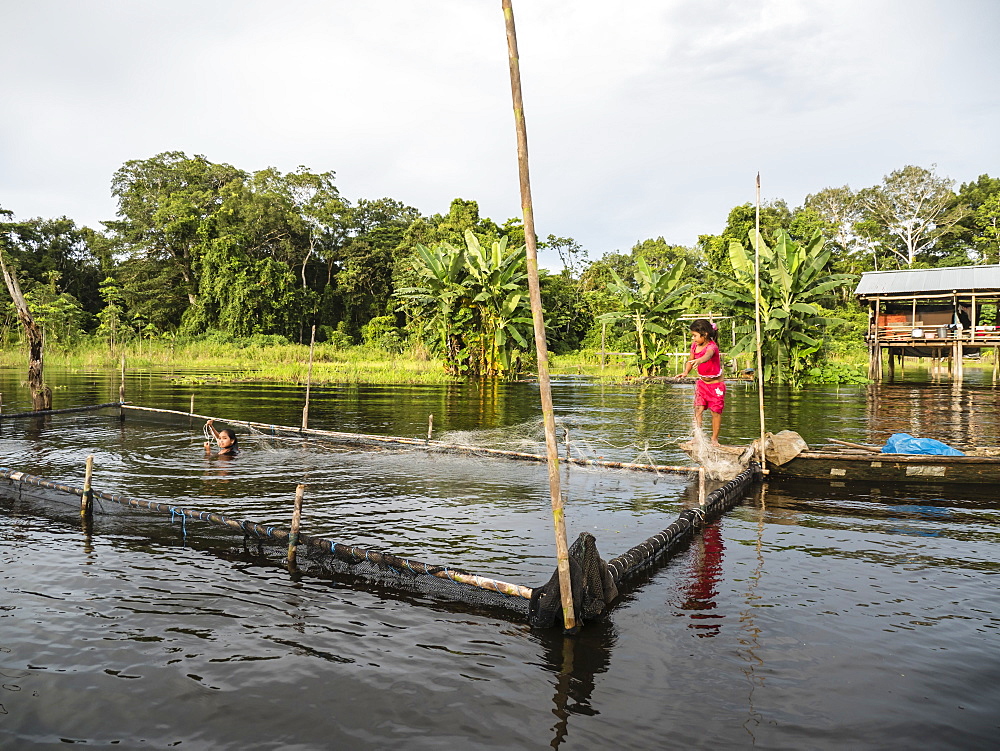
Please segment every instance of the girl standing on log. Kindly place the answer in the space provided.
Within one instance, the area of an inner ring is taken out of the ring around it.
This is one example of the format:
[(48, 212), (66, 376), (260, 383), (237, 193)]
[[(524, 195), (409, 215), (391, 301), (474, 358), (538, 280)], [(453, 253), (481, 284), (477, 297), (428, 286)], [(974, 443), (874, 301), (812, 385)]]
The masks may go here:
[(721, 356), (717, 342), (717, 328), (715, 324), (705, 319), (697, 319), (691, 323), (692, 342), (691, 349), (691, 357), (686, 363), (681, 377), (686, 377), (693, 367), (697, 366), (698, 379), (696, 383), (694, 403), (694, 423), (696, 428), (700, 429), (703, 413), (706, 407), (712, 414), (712, 444), (717, 445), (725, 399), (726, 386), (723, 377)]

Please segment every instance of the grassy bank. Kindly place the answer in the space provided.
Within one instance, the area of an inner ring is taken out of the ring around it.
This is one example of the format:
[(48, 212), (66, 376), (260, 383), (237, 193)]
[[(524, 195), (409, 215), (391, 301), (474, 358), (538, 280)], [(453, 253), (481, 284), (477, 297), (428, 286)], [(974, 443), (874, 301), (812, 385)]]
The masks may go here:
[[(129, 370), (146, 370), (172, 374), (177, 379), (191, 382), (212, 380), (221, 381), (249, 380), (288, 383), (306, 383), (309, 370), (309, 345), (283, 344), (255, 346), (236, 343), (198, 342), (180, 343), (154, 341), (128, 345), (112, 355), (106, 346), (68, 350), (47, 350), (45, 356), (46, 365), (80, 371), (118, 369), (124, 354)], [(316, 384), (341, 383), (445, 383), (456, 380), (446, 374), (441, 363), (416, 352), (397, 354), (366, 347), (337, 348), (324, 344), (317, 344), (313, 356), (312, 382)], [(13, 367), (26, 366), (26, 357), (21, 347), (0, 352), (0, 364)]]
[[(45, 361), (49, 366), (79, 371), (106, 371), (119, 369), (122, 353), (126, 356), (128, 370), (156, 371), (186, 382), (249, 380), (304, 384), (308, 377), (309, 346), (249, 340), (201, 340), (184, 341), (155, 340), (131, 343), (113, 354), (104, 343), (67, 350), (51, 347), (46, 350)], [(315, 346), (312, 380), (315, 384), (353, 383), (442, 384), (459, 380), (446, 374), (442, 361), (433, 358), (420, 346), (400, 353), (364, 346), (337, 347), (326, 342)], [(552, 376), (572, 375), (593, 377), (613, 383), (620, 383), (641, 377), (631, 357), (608, 355), (602, 368), (600, 354), (590, 349), (549, 358)], [(816, 383), (857, 383), (866, 381), (867, 353), (845, 352), (821, 367), (807, 380)], [(0, 350), (0, 366), (19, 368), (28, 366), (23, 345)], [(991, 354), (983, 358), (982, 364), (992, 368)], [(975, 367), (974, 361), (966, 360), (966, 367)], [(668, 366), (666, 374), (673, 375), (675, 369)]]

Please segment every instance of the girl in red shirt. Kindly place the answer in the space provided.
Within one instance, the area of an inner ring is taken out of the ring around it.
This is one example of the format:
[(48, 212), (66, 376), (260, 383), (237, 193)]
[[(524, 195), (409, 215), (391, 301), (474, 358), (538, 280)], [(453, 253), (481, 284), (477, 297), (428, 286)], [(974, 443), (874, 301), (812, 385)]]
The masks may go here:
[(686, 363), (681, 377), (686, 377), (693, 367), (697, 366), (698, 379), (696, 383), (694, 405), (694, 424), (700, 428), (703, 412), (706, 406), (712, 414), (712, 444), (718, 445), (718, 438), (724, 406), (726, 386), (723, 377), (721, 356), (717, 342), (717, 330), (715, 324), (705, 319), (697, 319), (691, 323), (692, 342), (691, 349), (691, 357)]

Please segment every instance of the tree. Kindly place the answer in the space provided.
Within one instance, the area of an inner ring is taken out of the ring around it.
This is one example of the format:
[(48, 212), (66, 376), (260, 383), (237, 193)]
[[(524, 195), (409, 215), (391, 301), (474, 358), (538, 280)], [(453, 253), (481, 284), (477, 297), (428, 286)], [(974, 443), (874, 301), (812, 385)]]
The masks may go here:
[(861, 225), (862, 232), (880, 247), (897, 258), (901, 266), (911, 268), (919, 261), (928, 263), (934, 260), (933, 251), (941, 238), (951, 232), (967, 212), (963, 207), (955, 205), (952, 189), (953, 181), (924, 168), (909, 165), (886, 176), (881, 185), (861, 191), (860, 200), (864, 208), (865, 218)]
[(581, 245), (572, 238), (564, 238), (549, 234), (545, 240), (538, 243), (538, 249), (556, 250), (564, 269), (570, 277), (577, 278), (586, 264), (588, 253)]
[[(755, 226), (756, 218), (756, 207), (749, 202), (733, 208), (728, 215), (726, 226), (720, 235), (700, 235), (698, 241), (698, 245), (707, 267), (723, 274), (732, 272), (729, 255), (729, 243), (734, 240), (741, 242)], [(760, 230), (766, 242), (773, 242), (779, 230), (791, 231), (792, 215), (785, 201), (779, 200), (761, 205), (760, 216)]]
[(668, 328), (682, 311), (689, 307), (691, 284), (682, 282), (687, 263), (682, 260), (665, 273), (651, 269), (643, 257), (637, 259), (634, 285), (625, 283), (613, 269), (609, 269), (613, 280), (608, 286), (609, 290), (619, 298), (621, 309), (603, 314), (599, 320), (610, 322), (629, 321), (633, 327), (638, 351), (637, 364), (641, 372), (650, 374), (667, 362), (659, 347), (660, 337), (669, 335)]
[(976, 181), (962, 184), (955, 198), (954, 208), (964, 208), (967, 213), (956, 225), (952, 238), (958, 249), (982, 263), (1000, 263), (1000, 180), (983, 173)]
[[(773, 247), (752, 229), (749, 243), (758, 250), (760, 261), (760, 296), (762, 347), (765, 379), (796, 384), (802, 381), (806, 370), (817, 358), (822, 342), (821, 336), (824, 328), (839, 323), (839, 319), (826, 316), (821, 305), (824, 297), (841, 286), (851, 283), (855, 277), (848, 274), (829, 274), (826, 269), (831, 252), (818, 230), (806, 243), (795, 242), (786, 231), (779, 230)], [(737, 339), (732, 355), (756, 350), (755, 316), (755, 264), (741, 243), (734, 241), (730, 245), (731, 262), (734, 272), (730, 279), (718, 274), (719, 288), (705, 297), (735, 312)]]
[(414, 269), (422, 284), (398, 290), (396, 295), (422, 307), (427, 315), (421, 316), (434, 331), (439, 350), (445, 357), (447, 370), (454, 375), (475, 375), (485, 377), (510, 377), (518, 372), (520, 356), (529, 350), (531, 319), (527, 315), (526, 258), (524, 245), (510, 250), (505, 236), (486, 247), (470, 229), (465, 231), (465, 248), (444, 241), (433, 247), (417, 245)]
[(201, 155), (189, 158), (182, 152), (165, 152), (151, 158), (126, 162), (115, 174), (112, 180), (112, 193), (118, 198), (118, 220), (104, 223), (112, 230), (125, 250), (140, 255), (150, 262), (173, 265), (183, 281), (183, 291), (191, 305), (196, 304), (201, 272), (200, 261), (201, 253), (213, 236), (212, 221), (224, 202), (223, 191), (231, 182), (245, 180), (247, 174), (227, 164), (214, 164)]
[[(11, 223), (0, 223), (0, 269), (18, 317), (24, 328), (29, 352), (28, 384), (32, 397), (34, 411), (52, 409), (52, 390), (44, 383), (43, 372), (43, 335), (33, 317), (19, 285), (16, 272), (5, 261), (5, 249), (9, 242), (11, 231)], [(0, 220), (12, 218), (12, 213), (0, 207)]]

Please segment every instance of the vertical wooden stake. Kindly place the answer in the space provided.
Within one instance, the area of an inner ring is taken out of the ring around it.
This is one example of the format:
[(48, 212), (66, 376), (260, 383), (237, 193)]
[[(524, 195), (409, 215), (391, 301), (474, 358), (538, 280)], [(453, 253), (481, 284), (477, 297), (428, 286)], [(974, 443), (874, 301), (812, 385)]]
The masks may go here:
[(538, 272), (537, 246), (530, 186), (526, 127), (525, 123), (515, 26), (511, 0), (501, 0), (505, 21), (512, 95), (517, 141), (520, 190), (526, 246), (526, 260), (530, 301), (538, 366), (538, 378), (547, 450), (547, 461), (564, 626), (565, 631), (571, 632), (577, 629), (573, 598), (563, 504), (560, 483), (554, 414), (548, 365), (548, 354)]
[(308, 426), (309, 405), (310, 399), (311, 382), (313, 367), (313, 358), (316, 326), (313, 324), (311, 330), (311, 337), (309, 355), (309, 361), (307, 379), (305, 403), (302, 416), (302, 430), (306, 430)]
[(755, 326), (756, 346), (760, 437), (759, 452), (759, 460), (760, 470), (764, 475), (768, 474), (765, 457), (765, 417), (763, 388), (764, 380), (762, 357), (761, 308), (760, 275), (760, 255), (759, 248), (762, 241), (760, 230), (760, 173), (758, 172), (756, 178), (756, 205), (754, 243), (755, 257), (754, 261), (755, 281)]
[(992, 377), (994, 384), (997, 380), (998, 376), (998, 369), (1000, 369), (1000, 347), (994, 347), (993, 377)]
[(564, 427), (564, 435), (566, 455), (566, 461), (569, 462), (571, 454), (570, 432), (568, 427)]
[(81, 516), (85, 519), (92, 517), (92, 493), (91, 486), (94, 455), (89, 455), (86, 460), (85, 476), (82, 496), (81, 501)]
[(194, 393), (191, 394), (190, 403), (190, 407), (189, 414), (192, 415), (194, 414), (194, 403), (195, 397)]
[(430, 413), (428, 417), (428, 424), (427, 439), (428, 443), (432, 438), (433, 428), (433, 413)]
[(123, 352), (121, 360), (121, 376), (120, 387), (119, 392), (120, 402), (125, 403), (125, 384), (126, 362), (126, 358)]
[(698, 470), (699, 496), (699, 504), (704, 507), (706, 500), (706, 481), (705, 468), (701, 465)]
[(296, 562), (296, 554), (299, 538), (299, 533), (303, 500), (304, 488), (304, 484), (298, 484), (296, 488), (293, 513), (289, 537), (287, 560), (290, 567), (294, 569)]

